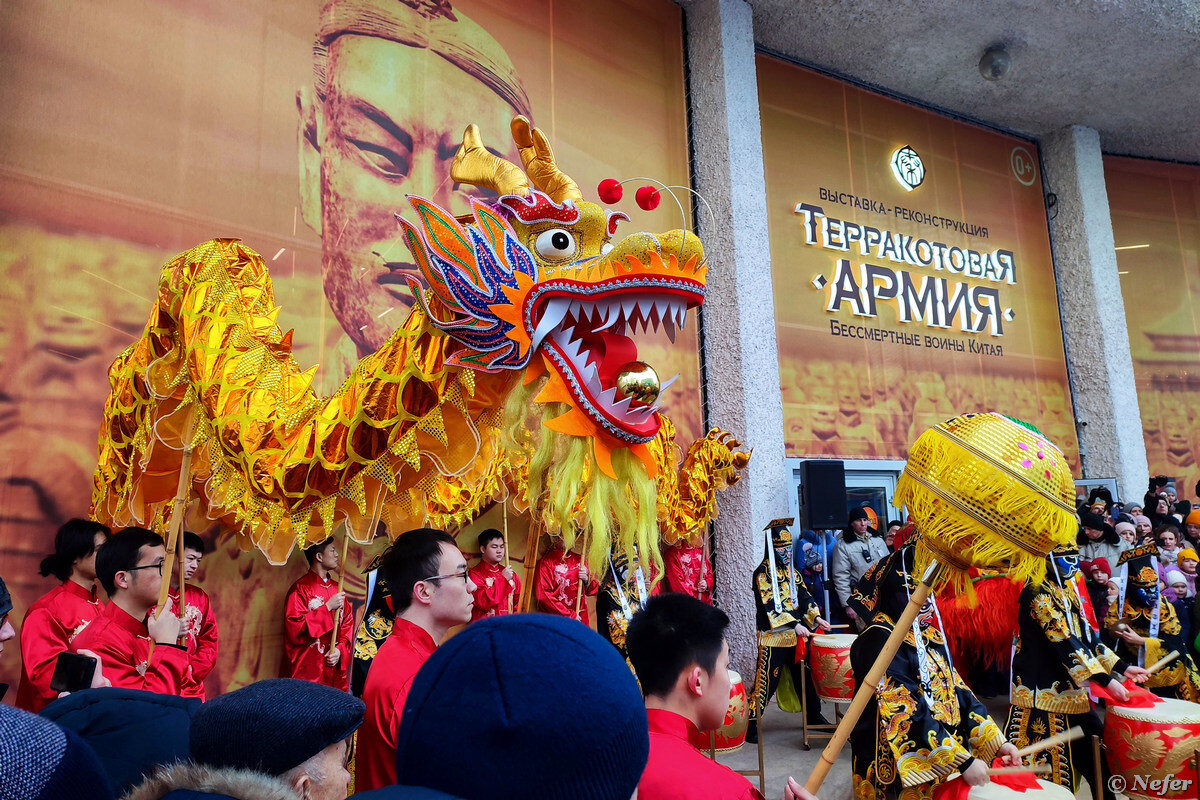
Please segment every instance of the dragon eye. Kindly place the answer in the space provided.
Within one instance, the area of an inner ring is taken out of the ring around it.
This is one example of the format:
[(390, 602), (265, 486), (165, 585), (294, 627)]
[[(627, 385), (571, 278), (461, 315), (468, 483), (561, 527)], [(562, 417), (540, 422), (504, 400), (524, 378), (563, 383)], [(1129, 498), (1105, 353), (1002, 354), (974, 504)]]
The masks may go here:
[(538, 235), (534, 245), (538, 255), (550, 261), (561, 261), (574, 257), (577, 252), (578, 248), (575, 238), (571, 233), (562, 229), (557, 228), (547, 230)]

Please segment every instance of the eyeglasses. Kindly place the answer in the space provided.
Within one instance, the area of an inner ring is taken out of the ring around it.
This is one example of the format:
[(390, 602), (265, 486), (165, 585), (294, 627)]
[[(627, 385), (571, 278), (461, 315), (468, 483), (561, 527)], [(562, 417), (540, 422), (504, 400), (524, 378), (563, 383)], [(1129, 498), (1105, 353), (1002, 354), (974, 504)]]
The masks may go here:
[(463, 569), (454, 573), (433, 576), (421, 579), (422, 582), (427, 581), (439, 581), (443, 579), (459, 577), (463, 579), (465, 584), (469, 582), (469, 571), (467, 567), (464, 567)]
[(161, 578), (165, 559), (153, 564), (133, 567), (123, 571), (130, 572), (146, 569), (157, 569), (159, 575)]

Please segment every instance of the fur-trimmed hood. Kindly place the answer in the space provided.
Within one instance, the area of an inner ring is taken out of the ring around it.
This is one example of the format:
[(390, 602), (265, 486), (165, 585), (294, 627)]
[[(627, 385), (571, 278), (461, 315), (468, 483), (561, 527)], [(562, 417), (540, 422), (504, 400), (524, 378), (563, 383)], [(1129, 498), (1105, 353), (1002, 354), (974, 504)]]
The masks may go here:
[(143, 782), (124, 795), (122, 800), (161, 800), (177, 790), (210, 793), (218, 797), (223, 795), (241, 800), (300, 800), (299, 796), (283, 782), (277, 778), (258, 772), (247, 770), (218, 768), (182, 762), (177, 764), (160, 767), (149, 775)]

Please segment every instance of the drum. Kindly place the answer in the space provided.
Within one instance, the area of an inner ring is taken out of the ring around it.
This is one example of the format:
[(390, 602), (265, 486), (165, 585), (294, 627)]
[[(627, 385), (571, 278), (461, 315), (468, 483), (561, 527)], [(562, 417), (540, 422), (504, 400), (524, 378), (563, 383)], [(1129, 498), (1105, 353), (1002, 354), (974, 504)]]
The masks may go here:
[(1197, 786), (1190, 762), (1195, 751), (1200, 748), (1200, 704), (1176, 699), (1164, 699), (1148, 708), (1133, 708), (1111, 705), (1107, 708), (1104, 733), (1108, 762), (1113, 775), (1112, 782), (1124, 781), (1124, 787), (1112, 786), (1116, 790), (1135, 800), (1181, 800), (1197, 798)]
[[(731, 683), (730, 698), (723, 725), (714, 732), (714, 741), (717, 752), (728, 752), (738, 749), (745, 743), (750, 715), (750, 708), (748, 694), (740, 674), (730, 668), (729, 672)], [(710, 748), (709, 734), (705, 732), (699, 732), (690, 742), (698, 749), (706, 751)]]
[(1035, 800), (1074, 800), (1075, 796), (1073, 792), (1064, 787), (1040, 779), (1036, 782), (1040, 785), (1038, 790), (1029, 789), (1021, 790), (1015, 789), (995, 781), (980, 786), (972, 787), (967, 795), (968, 800)]
[(824, 634), (814, 636), (810, 639), (811, 669), (816, 692), (820, 699), (850, 702), (854, 695), (854, 677), (851, 669), (850, 648), (856, 638), (855, 634)]

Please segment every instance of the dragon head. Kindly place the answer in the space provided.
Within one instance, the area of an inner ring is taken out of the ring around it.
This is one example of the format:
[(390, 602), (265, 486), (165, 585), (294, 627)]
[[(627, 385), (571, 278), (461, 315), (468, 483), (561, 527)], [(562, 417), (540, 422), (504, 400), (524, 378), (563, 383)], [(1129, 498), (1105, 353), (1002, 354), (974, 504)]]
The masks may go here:
[(415, 225), (396, 215), (427, 286), (410, 279), (410, 288), (433, 325), (463, 346), (451, 359), (452, 364), (482, 371), (524, 370), (526, 385), (545, 377), (535, 402), (564, 404), (566, 412), (545, 422), (552, 431), (593, 439), (596, 468), (613, 478), (613, 452), (628, 447), (653, 474), (655, 466), (646, 445), (659, 433), (659, 395), (671, 381), (661, 385), (653, 369), (639, 360), (634, 335), (638, 330), (663, 329), (672, 340), (691, 310), (704, 301), (706, 266), (701, 241), (690, 232), (638, 233), (613, 243), (617, 225), (628, 216), (584, 200), (575, 182), (558, 170), (547, 138), (519, 115), (511, 125), (524, 170), (492, 154), (483, 145), (477, 127), (469, 126), (450, 173), (454, 181), (494, 190), (501, 196), (494, 204), (472, 201), (472, 214), (458, 219), (422, 198), (409, 197), (421, 224)]

